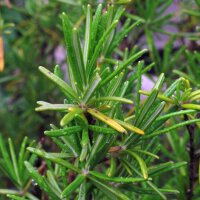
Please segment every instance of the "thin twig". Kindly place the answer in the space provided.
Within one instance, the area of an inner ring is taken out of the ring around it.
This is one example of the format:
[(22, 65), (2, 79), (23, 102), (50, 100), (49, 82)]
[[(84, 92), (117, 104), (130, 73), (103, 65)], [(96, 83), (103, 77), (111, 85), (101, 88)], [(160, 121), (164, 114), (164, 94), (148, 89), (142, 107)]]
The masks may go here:
[[(193, 125), (188, 125), (186, 126), (189, 134), (189, 155), (190, 159), (189, 166), (189, 187), (187, 191), (187, 198), (188, 200), (192, 200), (193, 196), (194, 188), (195, 172), (194, 170), (195, 166), (195, 156), (194, 139), (194, 130), (195, 130)], [(186, 121), (188, 120), (188, 116), (186, 115), (184, 115), (184, 120)]]

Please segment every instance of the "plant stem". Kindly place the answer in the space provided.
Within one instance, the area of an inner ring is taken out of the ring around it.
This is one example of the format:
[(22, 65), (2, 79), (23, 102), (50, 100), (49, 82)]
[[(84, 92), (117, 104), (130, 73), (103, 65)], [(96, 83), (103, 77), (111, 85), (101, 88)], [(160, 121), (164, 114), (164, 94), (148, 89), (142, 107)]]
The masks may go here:
[[(189, 155), (190, 159), (189, 166), (189, 187), (187, 191), (187, 198), (188, 200), (192, 200), (193, 196), (195, 174), (194, 170), (195, 166), (195, 156), (194, 139), (194, 130), (195, 130), (193, 125), (188, 125), (186, 126), (189, 134)], [(189, 120), (188, 119), (188, 117), (185, 113), (184, 118), (185, 121)]]

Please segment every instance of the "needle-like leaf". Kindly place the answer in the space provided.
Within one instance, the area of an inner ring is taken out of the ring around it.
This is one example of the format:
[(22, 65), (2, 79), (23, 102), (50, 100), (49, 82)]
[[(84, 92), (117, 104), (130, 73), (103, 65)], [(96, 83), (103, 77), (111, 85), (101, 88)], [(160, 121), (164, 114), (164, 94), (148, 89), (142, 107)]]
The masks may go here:
[(143, 175), (143, 176), (146, 180), (148, 177), (147, 167), (144, 161), (140, 156), (133, 152), (129, 150), (124, 150), (124, 152), (128, 153), (130, 155), (135, 159), (136, 159), (141, 169), (141, 171)]
[(81, 132), (82, 128), (81, 126), (72, 126), (74, 127), (69, 127), (61, 129), (46, 131), (45, 130), (44, 134), (51, 137), (56, 137), (69, 135), (74, 134)]
[(118, 68), (105, 79), (101, 82), (101, 86), (102, 86), (107, 83), (111, 80), (117, 75), (124, 69), (130, 65), (140, 57), (148, 50), (144, 49), (145, 50), (142, 50), (136, 54), (132, 56), (123, 63), (117, 67)]
[(77, 168), (72, 164), (65, 160), (59, 158), (49, 153), (47, 153), (44, 151), (34, 148), (28, 147), (27, 150), (41, 157), (56, 163), (62, 166), (72, 170), (76, 172), (80, 173), (80, 170)]
[(125, 177), (110, 177), (98, 172), (94, 171), (90, 171), (89, 173), (95, 177), (104, 181), (114, 182), (119, 183), (132, 183), (143, 182), (147, 180), (143, 178), (139, 178)]
[(13, 165), (14, 171), (16, 175), (17, 180), (19, 185), (21, 186), (22, 183), (19, 175), (19, 171), (18, 167), (17, 160), (13, 144), (12, 140), (9, 138), (8, 141), (10, 153)]
[(39, 174), (39, 173), (32, 165), (32, 164), (26, 161), (25, 160), (25, 164), (26, 168), (30, 174), (31, 176), (34, 180), (39, 186), (42, 189), (46, 192), (52, 197), (50, 198), (53, 198), (57, 200), (59, 199), (57, 195), (54, 192), (51, 187), (49, 187), (45, 178)]
[(114, 120), (117, 122), (125, 128), (129, 130), (138, 134), (139, 134), (143, 135), (144, 133), (144, 131), (130, 124), (117, 119)]
[(117, 20), (113, 22), (111, 26), (107, 29), (97, 44), (96, 48), (95, 49), (92, 58), (91, 56), (91, 60), (87, 68), (87, 71), (89, 75), (93, 72), (96, 66), (95, 67), (95, 62), (96, 62), (99, 55), (99, 53), (103, 44), (105, 40), (113, 29), (117, 26), (118, 22), (118, 20)]
[(77, 62), (78, 65), (77, 65), (79, 72), (81, 76), (82, 81), (84, 85), (84, 87), (85, 87), (87, 83), (86, 76), (85, 65), (83, 59), (83, 54), (81, 45), (80, 40), (77, 29), (75, 27), (73, 30), (73, 42), (75, 54)]
[(60, 111), (68, 111), (69, 108), (72, 108), (76, 106), (72, 104), (52, 104), (47, 102), (41, 101), (37, 101), (38, 106), (39, 105), (41, 105), (34, 110), (39, 111), (51, 110)]
[(109, 97), (104, 96), (106, 97), (102, 97), (95, 99), (91, 100), (89, 103), (89, 104), (93, 104), (95, 102), (101, 101), (99, 102), (104, 101), (113, 101), (120, 102), (128, 104), (133, 104), (133, 101), (125, 98), (114, 96), (107, 96)]
[(88, 114), (89, 113), (96, 118), (102, 121), (110, 126), (114, 129), (118, 131), (119, 132), (124, 133), (126, 134), (127, 132), (123, 127), (114, 120), (100, 112), (95, 109), (89, 108), (87, 110)]
[(102, 181), (99, 180), (95, 178), (90, 176), (89, 179), (90, 177), (90, 179), (97, 188), (98, 188), (104, 193), (111, 199), (127, 200), (130, 200), (130, 198), (125, 195), (118, 190), (113, 187), (109, 185), (108, 185)]
[(78, 175), (74, 181), (65, 188), (61, 195), (61, 198), (63, 198), (67, 197), (73, 192), (82, 184), (85, 179), (85, 176), (80, 174), (81, 175)]
[(69, 122), (73, 120), (75, 116), (80, 114), (84, 112), (85, 111), (79, 108), (73, 108), (72, 111), (71, 111), (62, 118), (60, 122), (60, 125), (63, 126), (67, 125)]
[(115, 134), (118, 132), (114, 129), (105, 127), (94, 125), (90, 125), (88, 126), (89, 130), (99, 133), (111, 134)]
[(68, 97), (71, 99), (78, 101), (79, 101), (78, 96), (74, 90), (65, 82), (61, 79), (55, 75), (47, 69), (41, 66), (40, 65), (39, 70), (53, 82), (60, 87), (62, 92)]
[(181, 107), (184, 108), (189, 109), (200, 110), (200, 105), (198, 104), (182, 104)]
[(86, 17), (85, 36), (84, 51), (84, 65), (87, 66), (88, 62), (89, 53), (90, 53), (91, 37), (91, 33), (92, 21), (91, 23), (92, 19), (92, 12), (91, 7), (88, 3)]
[(96, 43), (96, 39), (97, 33), (98, 28), (101, 17), (102, 9), (102, 4), (99, 4), (95, 13), (95, 15), (93, 19), (91, 33), (91, 49), (93, 52)]
[(98, 86), (101, 80), (101, 76), (100, 78), (99, 74), (96, 74), (96, 75), (90, 83), (88, 87), (85, 91), (83, 98), (83, 100), (85, 103), (88, 102), (94, 93)]
[(151, 134), (144, 136), (143, 139), (147, 139), (157, 136), (161, 134), (163, 134), (175, 129), (191, 124), (198, 122), (200, 122), (200, 119), (192, 119), (194, 120), (190, 120), (182, 122), (172, 126), (171, 127), (156, 131)]
[(77, 45), (75, 42), (73, 45), (73, 41), (76, 42), (77, 40), (74, 41), (73, 38), (72, 25), (71, 27), (70, 21), (68, 17), (65, 13), (62, 13), (62, 19), (63, 29), (65, 41), (67, 51), (68, 57), (67, 55), (69, 66), (70, 64), (70, 69), (76, 82), (79, 89), (83, 89), (83, 83), (81, 78), (80, 69), (81, 68), (77, 67), (78, 65), (78, 63), (75, 51), (76, 51)]

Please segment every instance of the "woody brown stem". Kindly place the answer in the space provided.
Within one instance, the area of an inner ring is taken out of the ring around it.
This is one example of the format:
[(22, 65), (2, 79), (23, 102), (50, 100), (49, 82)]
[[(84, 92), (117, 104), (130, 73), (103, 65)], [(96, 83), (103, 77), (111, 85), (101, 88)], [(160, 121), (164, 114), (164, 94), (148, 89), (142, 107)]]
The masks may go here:
[[(187, 198), (188, 200), (192, 200), (193, 198), (194, 188), (195, 172), (195, 156), (194, 139), (194, 125), (188, 125), (186, 126), (189, 134), (189, 155), (190, 159), (189, 166), (189, 187), (187, 191)], [(188, 121), (188, 119), (187, 115), (184, 115), (184, 120), (187, 121)]]

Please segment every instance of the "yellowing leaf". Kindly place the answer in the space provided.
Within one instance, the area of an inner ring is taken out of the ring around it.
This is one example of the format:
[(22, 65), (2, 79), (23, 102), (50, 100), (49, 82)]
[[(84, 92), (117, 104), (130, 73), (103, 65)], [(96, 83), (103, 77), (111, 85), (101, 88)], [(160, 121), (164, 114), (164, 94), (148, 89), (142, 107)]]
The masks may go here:
[(118, 131), (119, 132), (124, 133), (126, 134), (127, 132), (123, 127), (114, 120), (98, 111), (94, 109), (90, 108), (88, 108), (87, 111), (89, 113), (96, 118), (104, 122), (110, 126), (114, 129)]
[(181, 106), (182, 108), (191, 109), (200, 110), (200, 105), (196, 104), (182, 104)]
[(4, 50), (3, 43), (3, 39), (4, 38), (0, 37), (0, 72), (3, 71), (4, 67)]
[(125, 128), (136, 133), (143, 135), (144, 133), (144, 131), (130, 124), (117, 119), (115, 119), (117, 122)]

